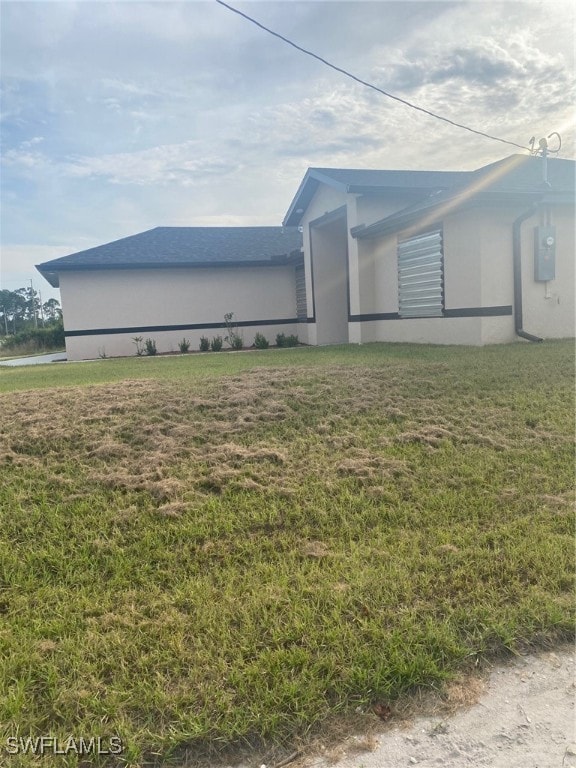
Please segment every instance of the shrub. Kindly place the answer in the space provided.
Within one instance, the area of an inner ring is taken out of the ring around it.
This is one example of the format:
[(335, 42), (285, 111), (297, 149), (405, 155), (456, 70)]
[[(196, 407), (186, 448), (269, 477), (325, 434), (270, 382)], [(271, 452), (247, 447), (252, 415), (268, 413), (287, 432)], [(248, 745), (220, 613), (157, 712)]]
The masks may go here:
[(299, 345), (299, 340), (297, 335), (291, 335), (287, 336), (283, 333), (281, 333), (276, 335), (276, 345), (279, 347), (293, 347)]
[(10, 350), (18, 349), (20, 347), (25, 347), (32, 351), (36, 350), (61, 349), (65, 347), (65, 341), (63, 324), (61, 322), (48, 327), (28, 330), (20, 332), (14, 335), (5, 337), (2, 342), (2, 348)]
[(149, 356), (153, 356), (157, 354), (157, 349), (156, 344), (154, 340), (150, 338), (148, 338), (145, 342), (145, 350), (147, 355)]
[(213, 352), (217, 352), (221, 350), (222, 349), (223, 341), (221, 336), (215, 336), (210, 343), (210, 347)]
[(224, 316), (224, 321), (227, 331), (227, 333), (224, 338), (226, 342), (230, 345), (232, 349), (238, 350), (243, 348), (243, 337), (238, 331), (237, 325), (234, 321), (234, 313), (226, 313)]
[(141, 357), (144, 353), (143, 339), (142, 335), (137, 337), (132, 337), (132, 341), (136, 346), (136, 355)]
[(190, 342), (185, 338), (184, 338), (179, 342), (178, 346), (181, 353), (183, 354), (188, 352), (190, 348)]
[(206, 352), (210, 350), (210, 342), (208, 338), (204, 336), (202, 336), (200, 340), (199, 348), (201, 352)]
[(255, 334), (254, 342), (254, 346), (259, 349), (266, 349), (269, 347), (269, 343), (265, 336), (259, 332)]

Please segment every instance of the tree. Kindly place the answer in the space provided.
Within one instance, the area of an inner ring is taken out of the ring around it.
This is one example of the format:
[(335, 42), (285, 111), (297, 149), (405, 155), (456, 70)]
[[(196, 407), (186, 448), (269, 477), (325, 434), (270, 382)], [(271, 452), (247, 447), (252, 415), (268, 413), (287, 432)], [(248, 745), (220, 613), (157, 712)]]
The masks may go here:
[(42, 308), (44, 315), (45, 319), (49, 322), (54, 322), (62, 318), (62, 312), (60, 307), (60, 303), (55, 298), (51, 298), (42, 304)]
[(12, 333), (15, 333), (22, 328), (26, 317), (27, 307), (27, 302), (26, 289), (20, 289), (13, 291), (2, 290), (0, 296), (3, 318), (4, 331), (8, 332), (10, 325), (12, 326)]
[(9, 323), (12, 319), (13, 296), (11, 291), (5, 290), (0, 290), (0, 332), (4, 332), (7, 336), (9, 332)]
[(61, 321), (62, 315), (59, 302), (55, 299), (49, 299), (45, 302), (41, 303), (38, 292), (31, 287), (21, 288), (14, 291), (0, 290), (0, 334), (13, 334), (37, 326), (38, 322), (38, 315), (46, 317), (50, 325), (55, 324)]

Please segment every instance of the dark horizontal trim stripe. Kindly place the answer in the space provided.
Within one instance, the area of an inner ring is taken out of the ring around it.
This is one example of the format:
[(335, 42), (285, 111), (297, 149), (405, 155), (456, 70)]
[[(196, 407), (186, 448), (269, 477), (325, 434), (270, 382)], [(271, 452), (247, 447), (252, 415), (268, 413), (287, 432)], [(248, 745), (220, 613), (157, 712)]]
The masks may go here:
[(314, 317), (307, 317), (309, 318), (304, 318), (297, 320), (301, 324), (307, 324), (316, 323), (316, 318)]
[(399, 314), (396, 312), (394, 313), (377, 313), (365, 314), (349, 315), (348, 322), (363, 322), (381, 320), (394, 320), (401, 319)]
[[(509, 316), (513, 313), (511, 304), (503, 306), (481, 307), (449, 309), (444, 309), (441, 317), (448, 318), (481, 317)], [(349, 315), (348, 322), (362, 322), (386, 320), (412, 320), (431, 319), (427, 317), (402, 317), (397, 313), (380, 313)]]
[(484, 307), (468, 308), (444, 309), (443, 312), (443, 317), (478, 317), (501, 316), (505, 316), (512, 315), (513, 311), (511, 305), (505, 305), (501, 306)]
[[(227, 325), (223, 322), (213, 322), (211, 323), (185, 324), (150, 326), (141, 326), (118, 328), (88, 329), (84, 330), (65, 330), (65, 338), (87, 336), (108, 335), (131, 334), (162, 332), (172, 331), (193, 330), (225, 329)], [(298, 324), (298, 318), (287, 318), (285, 319), (273, 319), (242, 321), (238, 321), (233, 324), (239, 327), (253, 327), (273, 325)]]

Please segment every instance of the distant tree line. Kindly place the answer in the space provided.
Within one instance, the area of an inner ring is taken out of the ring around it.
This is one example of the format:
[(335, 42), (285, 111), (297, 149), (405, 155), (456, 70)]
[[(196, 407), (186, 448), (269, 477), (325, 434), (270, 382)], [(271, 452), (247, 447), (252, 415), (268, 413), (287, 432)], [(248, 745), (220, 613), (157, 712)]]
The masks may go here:
[(40, 293), (31, 287), (21, 288), (14, 291), (0, 290), (0, 336), (10, 336), (40, 328), (62, 325), (62, 313), (59, 301), (52, 298), (42, 303)]

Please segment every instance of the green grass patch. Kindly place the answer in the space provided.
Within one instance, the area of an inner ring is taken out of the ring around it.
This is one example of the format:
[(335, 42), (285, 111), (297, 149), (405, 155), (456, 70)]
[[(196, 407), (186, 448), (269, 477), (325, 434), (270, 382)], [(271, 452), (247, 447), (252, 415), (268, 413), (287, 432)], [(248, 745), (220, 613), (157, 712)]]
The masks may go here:
[[(261, 740), (283, 744), (320, 726), (326, 719), (381, 699), (392, 702), (417, 686), (437, 686), (477, 658), (569, 637), (573, 626), (573, 343), (560, 342), (475, 349), (382, 344), (124, 360), (0, 370), (0, 515), (0, 720), (4, 742), (9, 735), (123, 738), (127, 763), (139, 765), (176, 762), (185, 749), (194, 755)], [(19, 767), (37, 765), (32, 755), (9, 758)], [(77, 755), (55, 757), (53, 764), (79, 765)], [(91, 765), (115, 764), (115, 757), (90, 757)]]

